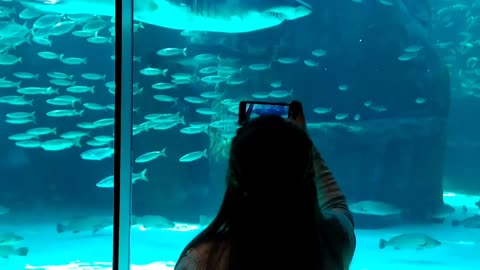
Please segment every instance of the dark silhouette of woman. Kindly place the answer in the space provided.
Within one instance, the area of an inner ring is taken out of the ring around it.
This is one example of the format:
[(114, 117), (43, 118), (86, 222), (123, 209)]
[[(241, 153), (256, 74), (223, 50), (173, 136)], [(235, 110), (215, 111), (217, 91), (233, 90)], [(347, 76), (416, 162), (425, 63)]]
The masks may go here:
[(283, 270), (343, 270), (348, 269), (355, 250), (354, 224), (344, 196), (326, 165), (305, 130), (305, 123), (302, 112), (295, 120), (286, 120), (277, 116), (262, 116), (247, 122), (240, 128), (232, 141), (227, 178), (227, 187), (223, 201), (216, 217), (204, 230), (187, 245), (181, 254), (174, 270)]

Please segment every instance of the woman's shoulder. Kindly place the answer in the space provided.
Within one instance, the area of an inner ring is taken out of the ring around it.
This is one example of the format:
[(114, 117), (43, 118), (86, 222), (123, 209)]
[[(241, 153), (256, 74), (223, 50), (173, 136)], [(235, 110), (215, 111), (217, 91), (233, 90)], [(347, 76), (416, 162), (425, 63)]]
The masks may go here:
[(193, 247), (186, 251), (185, 255), (180, 259), (175, 268), (175, 270), (205, 270), (206, 268), (209, 256), (211, 256), (213, 251), (225, 251), (229, 246), (229, 242), (226, 240), (211, 240), (199, 244)]

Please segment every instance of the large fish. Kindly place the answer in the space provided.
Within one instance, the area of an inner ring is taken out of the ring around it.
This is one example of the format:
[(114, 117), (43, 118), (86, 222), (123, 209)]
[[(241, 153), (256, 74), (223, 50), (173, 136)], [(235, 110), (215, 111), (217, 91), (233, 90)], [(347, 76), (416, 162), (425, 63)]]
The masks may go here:
[(469, 228), (480, 228), (480, 215), (473, 215), (473, 216), (466, 218), (462, 220), (452, 220), (452, 226), (461, 226), (459, 225)]
[(383, 216), (396, 215), (402, 214), (403, 211), (395, 206), (384, 202), (367, 200), (365, 201), (360, 201), (356, 203), (349, 205), (350, 209), (353, 213), (365, 215)]
[[(311, 6), (300, 0), (183, 0), (135, 0), (134, 5), (134, 16), (136, 20), (150, 24), (173, 29), (184, 30), (235, 33), (249, 32), (276, 26), (287, 20), (294, 20), (309, 15), (312, 11)], [(115, 0), (98, 0), (94, 1), (84, 0), (18, 0), (26, 7), (48, 13), (71, 14), (92, 14), (110, 16), (114, 16), (115, 10)]]
[(380, 239), (379, 244), (379, 248), (382, 249), (389, 246), (393, 247), (395, 250), (404, 249), (415, 249), (420, 250), (424, 249), (433, 248), (441, 245), (441, 242), (425, 234), (419, 233), (412, 233), (408, 234), (402, 234), (394, 237), (389, 240)]

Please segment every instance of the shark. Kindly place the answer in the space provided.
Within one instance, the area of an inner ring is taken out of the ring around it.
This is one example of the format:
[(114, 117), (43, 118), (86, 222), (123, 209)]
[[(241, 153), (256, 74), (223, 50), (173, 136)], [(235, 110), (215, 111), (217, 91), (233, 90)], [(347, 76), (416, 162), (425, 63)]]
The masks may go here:
[[(312, 7), (307, 3), (301, 0), (134, 0), (134, 19), (139, 22), (172, 29), (182, 30), (228, 33), (240, 33), (256, 31), (277, 26), (284, 22), (298, 19), (307, 16), (312, 13)], [(26, 7), (46, 13), (69, 14), (93, 14), (113, 17), (115, 13), (115, 0), (16, 0)]]

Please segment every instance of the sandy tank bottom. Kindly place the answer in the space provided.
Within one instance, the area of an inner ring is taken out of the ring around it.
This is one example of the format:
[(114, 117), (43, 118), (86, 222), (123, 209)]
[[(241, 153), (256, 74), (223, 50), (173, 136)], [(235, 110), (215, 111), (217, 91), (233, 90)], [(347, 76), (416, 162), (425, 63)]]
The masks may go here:
[[(478, 201), (479, 197), (471, 197), (459, 194), (451, 195), (446, 193), (445, 202), (459, 210), (442, 224), (416, 225), (408, 225), (392, 227), (378, 230), (356, 230), (357, 240), (357, 247), (355, 257), (351, 266), (350, 270), (448, 270), (467, 270), (479, 268), (478, 254), (480, 254), (480, 230), (475, 228), (451, 227), (451, 219), (464, 217), (461, 210), (464, 205), (472, 205), (471, 201)], [(32, 219), (31, 215), (27, 217), (16, 217), (15, 222), (11, 222), (12, 217), (4, 216), (0, 218), (0, 224), (11, 224), (9, 225), (0, 225), (0, 231), (4, 232), (11, 231), (23, 236), (25, 240), (16, 247), (28, 247), (29, 251), (28, 256), (17, 256), (13, 255), (6, 258), (0, 258), (0, 269), (5, 270), (37, 269), (44, 270), (75, 270), (112, 269), (112, 227), (106, 228), (94, 234), (85, 232), (74, 234), (70, 232), (59, 234), (55, 231), (56, 223), (52, 221), (48, 222), (48, 215), (42, 214), (36, 219), (42, 221), (35, 224), (25, 225), (22, 219)], [(164, 230), (145, 230), (140, 227), (132, 227), (131, 236), (131, 270), (156, 270), (173, 269), (175, 262), (183, 248), (201, 229), (198, 225), (177, 223), (176, 229)], [(440, 246), (429, 249), (419, 250), (412, 249), (396, 250), (390, 247), (379, 249), (379, 239), (389, 239), (395, 236), (407, 233), (425, 233), (441, 242)], [(470, 214), (480, 213), (480, 209), (468, 209)]]

